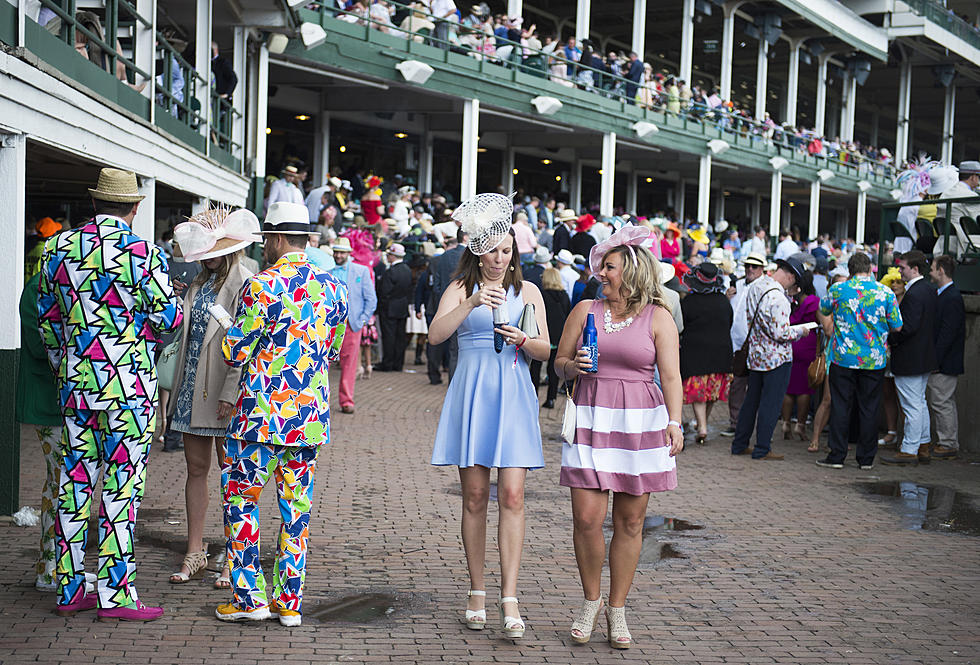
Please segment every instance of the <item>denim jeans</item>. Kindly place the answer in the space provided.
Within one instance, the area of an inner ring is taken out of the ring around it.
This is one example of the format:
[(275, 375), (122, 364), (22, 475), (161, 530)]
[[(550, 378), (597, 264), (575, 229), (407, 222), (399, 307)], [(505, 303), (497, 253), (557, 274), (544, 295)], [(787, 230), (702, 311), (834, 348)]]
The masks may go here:
[(771, 451), (771, 438), (780, 413), (783, 398), (789, 383), (792, 366), (792, 362), (788, 362), (768, 371), (758, 371), (750, 370), (748, 378), (748, 386), (745, 399), (740, 410), (731, 449), (733, 454), (741, 453), (748, 445), (753, 428), (756, 432), (756, 441), (752, 454), (753, 459), (763, 458)]

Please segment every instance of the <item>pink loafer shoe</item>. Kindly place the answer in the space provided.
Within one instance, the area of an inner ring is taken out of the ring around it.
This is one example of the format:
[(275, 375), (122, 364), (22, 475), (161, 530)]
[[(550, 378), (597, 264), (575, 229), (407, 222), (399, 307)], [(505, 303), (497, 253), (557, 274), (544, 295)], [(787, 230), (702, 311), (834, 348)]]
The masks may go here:
[(156, 620), (162, 617), (164, 612), (163, 607), (150, 607), (144, 606), (140, 601), (133, 605), (98, 610), (98, 620), (103, 622), (112, 621), (135, 621), (144, 622)]

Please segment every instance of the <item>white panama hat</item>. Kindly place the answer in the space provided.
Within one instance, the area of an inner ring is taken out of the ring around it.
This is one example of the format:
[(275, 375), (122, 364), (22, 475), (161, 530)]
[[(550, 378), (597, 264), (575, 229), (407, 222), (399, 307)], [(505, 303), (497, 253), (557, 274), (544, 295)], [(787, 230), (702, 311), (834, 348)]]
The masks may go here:
[(280, 201), (270, 205), (260, 233), (267, 234), (307, 235), (311, 233), (311, 226), (309, 220), (309, 212), (306, 205), (288, 202)]

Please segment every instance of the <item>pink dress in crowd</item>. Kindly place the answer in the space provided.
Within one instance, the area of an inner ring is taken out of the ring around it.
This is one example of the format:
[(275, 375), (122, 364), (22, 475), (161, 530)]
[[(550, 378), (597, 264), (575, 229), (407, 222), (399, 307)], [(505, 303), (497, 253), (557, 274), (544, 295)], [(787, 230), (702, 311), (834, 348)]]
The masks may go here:
[(679, 241), (676, 237), (671, 241), (664, 237), (660, 242), (661, 254), (662, 259), (673, 263), (678, 260), (680, 253), (680, 245)]
[[(797, 340), (792, 343), (793, 357), (790, 379), (787, 390), (787, 395), (813, 395), (815, 390), (808, 385), (808, 367), (816, 357), (818, 340), (818, 334), (810, 334)], [(815, 295), (807, 295), (790, 316), (790, 325), (811, 322), (816, 322), (816, 315), (819, 308), (819, 298)]]
[(675, 458), (669, 455), (669, 444), (665, 434), (669, 418), (661, 391), (653, 381), (656, 359), (656, 350), (651, 331), (654, 305), (647, 306), (627, 328), (607, 335), (603, 326), (604, 305), (597, 299), (588, 310), (595, 316), (600, 357), (598, 373), (581, 375), (574, 394), (577, 427), (574, 444), (563, 443), (560, 484), (567, 487), (595, 489), (637, 495), (674, 489), (677, 485)]

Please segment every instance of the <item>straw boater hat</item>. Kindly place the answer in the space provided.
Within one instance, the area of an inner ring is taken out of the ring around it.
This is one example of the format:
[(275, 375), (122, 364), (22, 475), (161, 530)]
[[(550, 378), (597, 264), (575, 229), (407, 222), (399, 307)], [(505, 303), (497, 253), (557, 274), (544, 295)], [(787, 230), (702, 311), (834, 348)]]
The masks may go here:
[(980, 162), (972, 160), (968, 161), (960, 162), (958, 169), (960, 174), (980, 174)]
[(396, 257), (401, 258), (405, 258), (406, 252), (404, 246), (398, 243), (394, 243), (388, 248), (387, 253)]
[(139, 188), (135, 173), (113, 168), (103, 168), (100, 172), (96, 189), (89, 188), (88, 190), (92, 198), (109, 202), (132, 203), (142, 201), (145, 197), (139, 193)]
[(577, 219), (579, 217), (574, 210), (569, 208), (567, 208), (558, 213), (557, 221), (564, 222)]
[(487, 254), (501, 244), (509, 234), (513, 215), (513, 204), (510, 197), (494, 193), (481, 193), (461, 203), (453, 212), (452, 218), (460, 222), (460, 227), (468, 236), (468, 248), (475, 255), (479, 256)]
[(288, 202), (280, 201), (270, 205), (260, 233), (265, 234), (308, 235), (310, 231), (309, 212), (306, 205)]
[(234, 253), (257, 241), (261, 241), (258, 218), (248, 209), (240, 209), (233, 211), (223, 205), (194, 215), (186, 222), (177, 225), (174, 229), (174, 237), (181, 250), (185, 261), (201, 261)]
[(336, 241), (329, 248), (334, 252), (345, 252), (349, 253), (352, 252), (352, 247), (349, 238), (345, 237), (341, 237), (336, 239)]
[(750, 252), (743, 261), (744, 264), (766, 268), (767, 264), (766, 256), (759, 252)]

